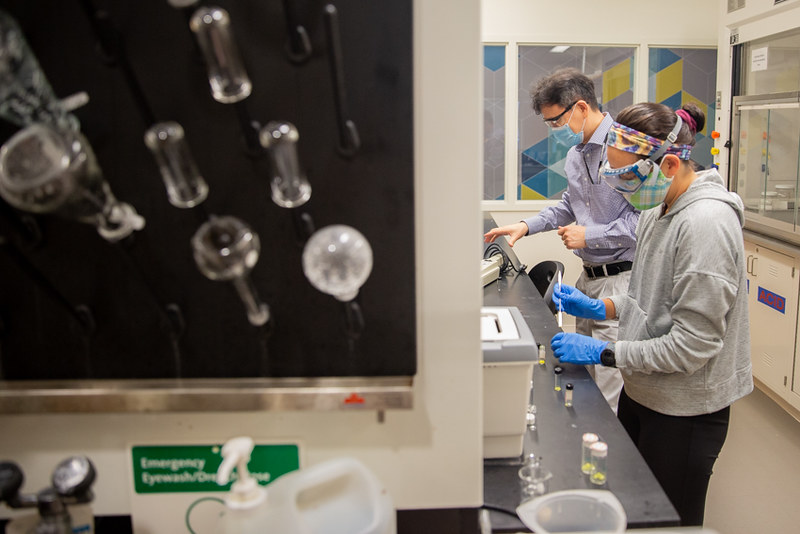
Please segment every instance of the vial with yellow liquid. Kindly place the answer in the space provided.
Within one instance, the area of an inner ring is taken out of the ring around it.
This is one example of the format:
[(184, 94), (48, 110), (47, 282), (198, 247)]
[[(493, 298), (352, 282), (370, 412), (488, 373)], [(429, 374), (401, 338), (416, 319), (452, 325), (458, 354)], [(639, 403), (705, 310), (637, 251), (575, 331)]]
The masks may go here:
[(563, 372), (563, 367), (557, 366), (553, 369), (554, 377), (554, 391), (562, 391), (562, 380), (561, 375)]
[(589, 477), (590, 478), (590, 482), (596, 485), (604, 485), (607, 481), (607, 461), (608, 447), (606, 443), (601, 441), (598, 441), (591, 446), (591, 459), (593, 470)]
[(591, 458), (591, 446), (599, 441), (599, 436), (594, 433), (584, 433), (582, 437), (581, 471), (585, 474), (591, 474), (593, 468)]
[(542, 344), (538, 344), (538, 362), (540, 366), (544, 366), (546, 363), (546, 350), (544, 345)]

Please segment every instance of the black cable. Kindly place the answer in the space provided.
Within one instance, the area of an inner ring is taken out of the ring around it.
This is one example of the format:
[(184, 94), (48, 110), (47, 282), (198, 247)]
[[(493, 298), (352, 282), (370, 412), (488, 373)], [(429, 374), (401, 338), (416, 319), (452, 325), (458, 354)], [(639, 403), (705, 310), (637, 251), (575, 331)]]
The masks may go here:
[(516, 271), (512, 263), (509, 259), (505, 251), (496, 243), (491, 243), (484, 249), (483, 259), (487, 259), (492, 257), (498, 254), (502, 256), (502, 264), (500, 268), (500, 275), (504, 274), (509, 268)]

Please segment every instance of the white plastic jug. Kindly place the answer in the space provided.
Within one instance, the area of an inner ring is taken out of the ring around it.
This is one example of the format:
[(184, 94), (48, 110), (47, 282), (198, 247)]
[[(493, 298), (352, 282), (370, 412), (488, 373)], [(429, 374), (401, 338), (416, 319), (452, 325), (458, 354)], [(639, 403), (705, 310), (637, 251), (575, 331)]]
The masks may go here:
[[(217, 531), (230, 534), (282, 533), (305, 534), (396, 534), (395, 510), (387, 490), (361, 462), (352, 458), (338, 458), (283, 475), (267, 486), (258, 488), (258, 493), (265, 492), (266, 497), (236, 488), (237, 484), (249, 485), (246, 467), (241, 468), (243, 459), (245, 467), (250, 455), (248, 451), (245, 458), (233, 458), (219, 467), (230, 475), (230, 461), (239, 465), (239, 477), (226, 502), (226, 508), (220, 519), (221, 524)], [(217, 482), (227, 483), (227, 475)]]

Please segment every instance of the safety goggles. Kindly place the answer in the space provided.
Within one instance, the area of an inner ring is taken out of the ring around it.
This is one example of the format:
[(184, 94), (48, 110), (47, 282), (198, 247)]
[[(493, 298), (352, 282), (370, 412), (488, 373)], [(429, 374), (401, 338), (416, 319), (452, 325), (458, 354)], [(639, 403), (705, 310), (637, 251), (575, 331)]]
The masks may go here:
[(607, 144), (624, 151), (637, 154), (647, 155), (647, 159), (641, 159), (630, 165), (614, 169), (605, 161), (599, 172), (607, 184), (616, 190), (623, 193), (634, 193), (638, 191), (653, 171), (658, 169), (658, 162), (666, 152), (675, 153), (682, 159), (688, 159), (691, 149), (691, 145), (683, 145), (672, 147), (677, 137), (683, 122), (681, 118), (677, 116), (676, 124), (668, 135), (665, 141), (660, 140), (617, 123), (612, 124), (607, 140)]
[(599, 171), (600, 175), (609, 186), (622, 193), (633, 193), (639, 190), (657, 165), (652, 159), (644, 159), (627, 166), (615, 169), (610, 167), (608, 161), (605, 161)]

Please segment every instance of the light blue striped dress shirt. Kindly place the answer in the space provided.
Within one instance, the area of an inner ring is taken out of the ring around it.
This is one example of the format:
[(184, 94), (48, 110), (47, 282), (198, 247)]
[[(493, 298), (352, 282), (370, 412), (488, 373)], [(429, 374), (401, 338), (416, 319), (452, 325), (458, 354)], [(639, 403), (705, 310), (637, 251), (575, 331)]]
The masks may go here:
[(604, 118), (587, 143), (579, 144), (568, 151), (565, 163), (565, 172), (569, 183), (558, 205), (543, 209), (538, 215), (524, 220), (528, 227), (528, 235), (555, 229), (573, 222), (586, 227), (586, 248), (573, 250), (586, 264), (595, 265), (621, 261), (633, 261), (636, 243), (635, 232), (640, 213), (619, 193), (603, 182), (597, 174), (605, 156), (605, 140), (613, 120), (608, 113)]

